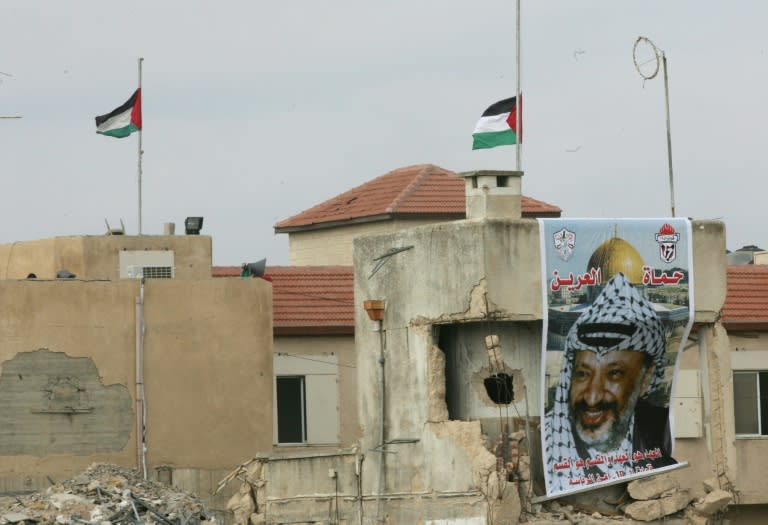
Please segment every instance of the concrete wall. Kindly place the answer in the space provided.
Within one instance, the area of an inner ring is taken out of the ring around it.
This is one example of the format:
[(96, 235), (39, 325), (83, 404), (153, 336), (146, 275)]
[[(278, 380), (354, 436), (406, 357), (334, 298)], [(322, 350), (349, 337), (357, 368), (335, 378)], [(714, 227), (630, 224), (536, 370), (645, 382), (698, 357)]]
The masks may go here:
[[(58, 481), (84, 470), (93, 462), (110, 462), (137, 468), (136, 413), (136, 300), (140, 293), (140, 281), (0, 280), (0, 287), (0, 492), (34, 490), (48, 487), (48, 476)], [(176, 481), (208, 500), (211, 491), (197, 490), (212, 483), (247, 457), (271, 446), (272, 345), (271, 285), (260, 279), (212, 279), (202, 280), (146, 280), (144, 300), (145, 321), (144, 362), (147, 415), (146, 428), (147, 462), (150, 474), (163, 465), (177, 470)]]
[(24, 279), (32, 272), (40, 279), (54, 279), (59, 270), (65, 269), (75, 274), (79, 279), (94, 280), (117, 280), (119, 276), (119, 252), (125, 250), (170, 250), (174, 252), (175, 260), (175, 279), (208, 279), (211, 275), (211, 261), (212, 245), (210, 237), (197, 235), (164, 236), (158, 235), (127, 236), (75, 236), (22, 242), (0, 245), (0, 279)]
[(146, 331), (145, 342), (145, 374), (148, 420), (147, 424), (148, 458), (152, 465), (165, 464), (177, 467), (219, 468), (236, 465), (259, 450), (268, 450), (271, 445), (271, 385), (272, 379), (271, 284), (259, 279), (209, 279), (200, 281), (148, 280), (145, 292)]
[[(493, 421), (473, 386), (464, 389), (471, 394), (465, 411), (469, 421), (451, 421), (445, 402), (446, 390), (452, 388), (450, 376), (446, 380), (446, 361), (452, 347), (484, 350), (481, 335), (496, 329), (502, 333), (504, 368), (523, 371), (528, 390), (533, 442), (538, 440), (537, 424), (540, 376), (534, 371), (542, 347), (536, 333), (542, 314), (538, 224), (532, 220), (463, 220), (418, 228), (390, 235), (367, 236), (355, 239), (355, 303), (368, 299), (386, 299), (383, 340), (371, 328), (371, 324), (362, 308), (356, 310), (360, 420), (364, 433), (362, 449), (374, 448), (379, 438), (379, 416), (382, 400), (377, 387), (382, 373), (377, 359), (382, 348), (385, 361), (385, 439), (416, 438), (418, 443), (397, 446), (397, 456), (385, 455), (385, 491), (395, 493), (417, 493), (425, 488), (441, 493), (463, 493), (469, 499), (492, 495), (491, 476), (495, 458), (487, 451), (492, 421), (497, 427), (504, 416)], [(725, 296), (724, 228), (721, 222), (698, 221), (693, 224), (696, 314), (698, 322), (714, 322)], [(376, 275), (369, 279), (373, 257), (391, 248), (410, 245), (415, 248), (392, 256)], [(472, 383), (473, 375), (482, 368), (481, 361), (465, 360), (460, 364), (468, 369), (458, 376), (458, 381)], [(709, 352), (722, 353), (724, 337), (709, 336)], [(363, 474), (363, 492), (376, 490), (377, 476)], [(448, 324), (456, 337), (448, 344), (435, 334), (444, 333)], [(513, 413), (522, 408), (519, 402), (509, 409)], [(527, 327), (509, 328), (522, 320)], [(415, 500), (401, 506), (420, 506)]]
[(377, 222), (366, 222), (358, 224), (342, 225), (335, 227), (307, 231), (293, 232), (289, 233), (289, 260), (291, 265), (353, 265), (352, 248), (353, 239), (360, 235), (393, 232), (417, 226), (439, 222), (441, 221), (432, 218), (421, 220), (384, 220)]
[[(735, 487), (738, 493), (740, 503), (748, 504), (768, 502), (764, 486), (765, 480), (765, 472), (768, 467), (768, 462), (762, 458), (768, 458), (768, 436), (738, 436), (734, 442), (737, 460)], [(733, 371), (740, 370), (768, 370), (768, 334), (755, 332), (745, 333), (729, 333), (732, 351), (731, 356), (731, 367)]]

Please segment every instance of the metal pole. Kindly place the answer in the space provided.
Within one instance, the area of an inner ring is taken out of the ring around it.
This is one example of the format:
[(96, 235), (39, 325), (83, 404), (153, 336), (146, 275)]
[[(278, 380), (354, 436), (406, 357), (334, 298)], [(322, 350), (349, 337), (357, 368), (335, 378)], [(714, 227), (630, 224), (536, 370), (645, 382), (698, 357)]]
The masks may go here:
[(380, 399), (379, 444), (378, 448), (379, 452), (379, 461), (378, 484), (376, 506), (376, 523), (382, 523), (382, 496), (385, 484), (385, 460), (386, 456), (385, 443), (386, 438), (385, 425), (386, 420), (385, 417), (386, 406), (385, 401), (385, 394), (386, 390), (385, 385), (385, 335), (382, 321), (376, 321), (379, 325), (379, 345), (380, 349), (379, 358), (380, 370), (379, 393)]
[(521, 62), (520, 43), (520, 33), (521, 29), (520, 20), (520, 0), (516, 0), (516, 171), (522, 171), (521, 153), (522, 155), (521, 138), (522, 131), (521, 124), (522, 105), (521, 88), (521, 71), (520, 66)]
[(670, 114), (669, 103), (668, 84), (667, 61), (664, 52), (661, 52), (664, 78), (665, 99), (666, 113), (666, 125), (667, 137), (668, 159), (669, 180), (670, 190), (671, 216), (675, 218), (675, 204), (674, 195), (673, 172), (672, 157), (671, 134)]
[[(138, 131), (138, 234), (142, 236), (142, 157), (143, 153), (142, 146), (142, 131), (140, 128)], [(142, 69), (143, 57), (139, 57), (138, 62), (138, 86), (140, 91), (142, 86)], [(143, 93), (139, 92), (142, 96)]]
[(146, 406), (144, 384), (144, 280), (142, 277), (140, 285), (140, 293), (135, 302), (135, 345), (136, 349), (135, 362), (136, 388), (136, 413), (137, 427), (136, 431), (137, 445), (137, 457), (138, 469), (145, 480), (148, 479), (146, 463), (145, 433), (146, 425)]

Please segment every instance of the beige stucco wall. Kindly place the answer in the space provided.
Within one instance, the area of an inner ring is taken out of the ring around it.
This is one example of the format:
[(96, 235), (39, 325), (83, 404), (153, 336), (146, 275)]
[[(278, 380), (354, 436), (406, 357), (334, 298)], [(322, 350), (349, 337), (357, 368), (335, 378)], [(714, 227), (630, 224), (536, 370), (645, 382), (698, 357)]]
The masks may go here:
[[(765, 472), (768, 467), (768, 437), (762, 436), (736, 437), (734, 444), (737, 458), (736, 488), (738, 491), (740, 503), (748, 504), (755, 503), (764, 503), (768, 500), (765, 489)], [(728, 335), (731, 343), (731, 369), (736, 370), (768, 370), (768, 334), (757, 332), (733, 332)], [(729, 399), (730, 404), (734, 401)]]
[(148, 458), (152, 465), (165, 464), (180, 467), (218, 468), (236, 465), (259, 450), (267, 450), (271, 444), (272, 316), (271, 285), (263, 279), (170, 280), (148, 280), (145, 292), (146, 331), (145, 342), (145, 375), (148, 419), (147, 424)]
[(119, 252), (125, 250), (143, 250), (174, 251), (175, 279), (206, 279), (211, 276), (212, 242), (209, 236), (191, 235), (165, 236), (161, 235), (127, 236), (80, 236), (62, 237), (0, 245), (0, 279), (25, 279), (29, 273), (34, 273), (40, 279), (54, 279), (59, 270), (65, 269), (75, 274), (79, 279), (96, 280), (104, 279), (115, 280), (119, 278)]
[(289, 233), (289, 260), (291, 265), (353, 265), (352, 246), (354, 238), (361, 235), (395, 232), (403, 229), (445, 221), (435, 218), (427, 220), (385, 220), (377, 222), (368, 222), (307, 231), (293, 232)]
[[(335, 356), (338, 364), (339, 401), (341, 446), (350, 447), (360, 436), (357, 413), (357, 379), (354, 337), (350, 336), (275, 336), (274, 341), (274, 355), (286, 354), (302, 356), (311, 356), (321, 360), (326, 356)], [(275, 450), (286, 450), (290, 447), (275, 447)]]
[[(0, 419), (15, 410), (27, 415), (22, 429), (3, 427), (0, 437), (0, 491), (39, 489), (48, 485), (47, 476), (59, 480), (80, 471), (94, 462), (108, 462), (137, 467), (135, 412), (136, 300), (140, 293), (139, 280), (101, 281), (0, 280), (0, 397), (15, 399), (15, 403), (0, 405)], [(147, 460), (150, 471), (159, 465), (205, 470), (230, 469), (248, 457), (271, 446), (271, 286), (263, 279), (212, 279), (202, 280), (147, 280), (145, 287), (145, 382), (147, 409)], [(51, 381), (63, 381), (84, 390), (80, 413), (50, 410)], [(85, 440), (93, 438), (93, 428), (106, 422), (128, 423), (125, 432), (105, 433), (108, 452), (92, 453), (78, 444), (77, 433)], [(29, 439), (37, 440), (30, 451), (22, 454), (6, 453), (9, 448)], [(102, 390), (118, 390), (119, 403), (105, 398)], [(51, 369), (50, 361), (64, 365), (67, 369)]]

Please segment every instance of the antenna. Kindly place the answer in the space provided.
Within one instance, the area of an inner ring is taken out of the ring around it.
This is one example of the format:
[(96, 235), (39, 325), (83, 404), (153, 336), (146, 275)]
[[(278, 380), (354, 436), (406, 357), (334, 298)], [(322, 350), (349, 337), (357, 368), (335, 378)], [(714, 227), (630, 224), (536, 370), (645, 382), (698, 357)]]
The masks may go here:
[(673, 175), (670, 120), (668, 85), (667, 62), (664, 51), (660, 49), (649, 39), (643, 36), (639, 36), (635, 42), (633, 49), (633, 59), (636, 70), (644, 80), (650, 80), (656, 77), (660, 68), (663, 69), (666, 116), (667, 150), (670, 191), (671, 216), (675, 218), (675, 209)]
[(124, 235), (125, 233), (125, 228), (122, 219), (120, 219), (120, 228), (111, 228), (106, 218), (104, 219), (107, 229), (106, 235)]

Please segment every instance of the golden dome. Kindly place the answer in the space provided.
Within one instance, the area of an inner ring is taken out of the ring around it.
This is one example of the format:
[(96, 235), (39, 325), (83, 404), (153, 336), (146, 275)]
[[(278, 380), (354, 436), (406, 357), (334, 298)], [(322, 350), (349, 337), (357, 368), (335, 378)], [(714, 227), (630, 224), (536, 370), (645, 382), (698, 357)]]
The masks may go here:
[(586, 269), (588, 271), (592, 268), (601, 268), (602, 282), (606, 283), (616, 274), (620, 272), (623, 273), (631, 284), (642, 284), (644, 262), (640, 254), (635, 247), (626, 241), (618, 237), (614, 237), (599, 245), (591, 256)]

